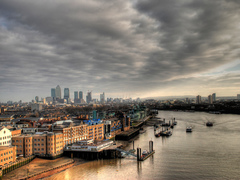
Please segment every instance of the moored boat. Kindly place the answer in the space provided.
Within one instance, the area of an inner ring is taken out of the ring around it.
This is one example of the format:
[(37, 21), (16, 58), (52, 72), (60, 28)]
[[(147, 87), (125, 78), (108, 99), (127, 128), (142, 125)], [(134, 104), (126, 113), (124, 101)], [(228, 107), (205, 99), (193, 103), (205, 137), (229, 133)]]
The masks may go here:
[(192, 127), (191, 126), (186, 128), (186, 132), (192, 132)]

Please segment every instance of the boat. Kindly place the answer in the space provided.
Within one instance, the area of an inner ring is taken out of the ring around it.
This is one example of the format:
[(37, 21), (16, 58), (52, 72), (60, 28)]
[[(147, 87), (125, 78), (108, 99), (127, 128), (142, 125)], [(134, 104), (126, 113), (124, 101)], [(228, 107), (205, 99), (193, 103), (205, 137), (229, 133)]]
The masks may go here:
[(142, 154), (143, 156), (148, 155), (148, 151), (147, 150), (143, 150)]
[(192, 132), (192, 127), (191, 126), (186, 128), (186, 132)]
[(206, 126), (213, 126), (213, 123), (212, 122), (208, 122), (207, 121)]
[(155, 137), (160, 137), (160, 132), (156, 134), (155, 133)]
[(160, 136), (171, 136), (172, 134), (172, 130), (171, 132), (168, 128), (165, 130), (160, 132)]

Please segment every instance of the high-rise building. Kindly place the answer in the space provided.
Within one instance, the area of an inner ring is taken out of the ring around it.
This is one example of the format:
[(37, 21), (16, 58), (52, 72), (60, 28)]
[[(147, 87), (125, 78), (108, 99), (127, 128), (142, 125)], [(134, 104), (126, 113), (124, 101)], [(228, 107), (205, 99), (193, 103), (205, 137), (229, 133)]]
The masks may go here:
[(51, 96), (53, 99), (54, 101), (56, 98), (56, 89), (55, 88), (51, 88)]
[(80, 100), (83, 99), (83, 92), (81, 91), (79, 91), (79, 98)]
[(201, 96), (199, 95), (197, 96), (196, 97), (196, 104), (201, 104)]
[(237, 99), (240, 100), (240, 94), (237, 94)]
[(39, 97), (37, 95), (35, 98), (36, 103), (37, 102), (39, 102)]
[(70, 92), (69, 88), (64, 88), (64, 99), (69, 99), (70, 97)]
[(208, 102), (209, 104), (213, 104), (213, 97), (214, 96), (210, 95), (208, 97)]
[(105, 103), (105, 94), (104, 91), (101, 95), (100, 93), (100, 103), (103, 104)]
[(92, 101), (92, 92), (87, 92), (86, 101), (88, 104)]
[(213, 93), (212, 96), (212, 101), (215, 102), (216, 100), (216, 93)]
[(56, 90), (55, 94), (56, 92), (56, 99), (61, 99), (61, 89), (59, 85), (57, 85)]
[(74, 91), (74, 100), (79, 99), (78, 92), (79, 91)]

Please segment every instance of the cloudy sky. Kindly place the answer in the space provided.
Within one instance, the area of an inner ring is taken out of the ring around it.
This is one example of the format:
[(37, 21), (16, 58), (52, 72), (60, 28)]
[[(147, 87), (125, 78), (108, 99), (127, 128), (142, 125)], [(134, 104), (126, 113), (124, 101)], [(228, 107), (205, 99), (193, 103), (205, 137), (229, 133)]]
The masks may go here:
[(219, 96), (234, 96), (240, 92), (240, 0), (219, 0), (215, 1), (203, 0), (134, 0), (130, 1), (116, 0), (75, 0), (71, 1), (65, 0), (0, 0), (0, 102), (5, 102), (9, 100), (18, 101), (18, 100), (29, 101), (36, 96), (43, 97), (50, 96), (50, 89), (59, 85), (62, 89), (69, 86), (73, 98), (73, 91), (82, 90), (85, 95), (88, 90), (92, 91), (95, 97), (99, 99), (99, 93), (105, 92), (107, 97), (142, 97), (188, 95), (199, 95), (206, 96), (215, 92)]

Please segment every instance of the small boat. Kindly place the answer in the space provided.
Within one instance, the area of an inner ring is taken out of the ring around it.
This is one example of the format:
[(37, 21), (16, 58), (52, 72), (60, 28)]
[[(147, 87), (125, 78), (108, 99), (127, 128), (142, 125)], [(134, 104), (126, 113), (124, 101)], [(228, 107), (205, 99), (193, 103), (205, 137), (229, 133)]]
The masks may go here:
[(142, 155), (144, 156), (148, 154), (148, 151), (147, 150), (143, 150)]
[(186, 132), (192, 132), (192, 127), (191, 126), (186, 128)]
[(160, 132), (156, 134), (155, 133), (155, 137), (160, 137)]
[(208, 122), (207, 121), (206, 126), (213, 126), (213, 123), (212, 122)]
[(160, 136), (171, 136), (172, 134), (172, 132), (171, 131), (167, 129), (168, 130), (166, 130), (160, 132)]

